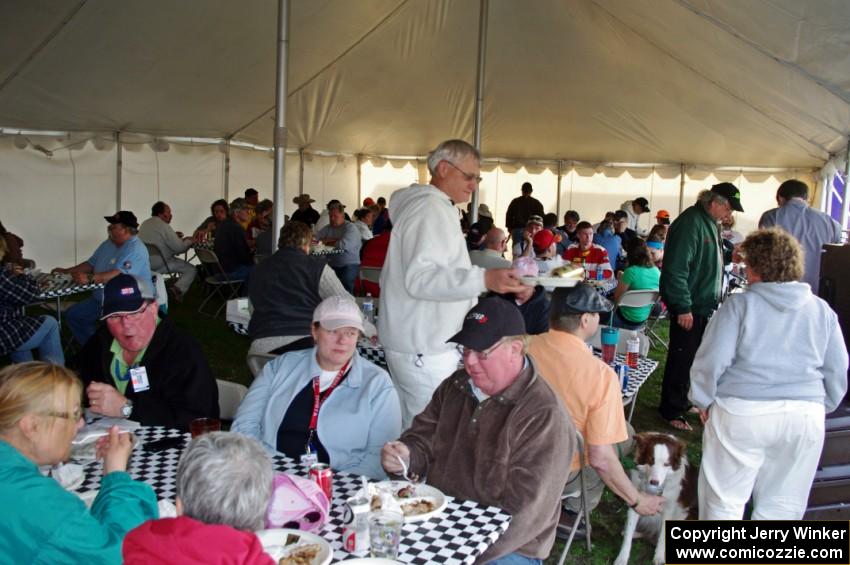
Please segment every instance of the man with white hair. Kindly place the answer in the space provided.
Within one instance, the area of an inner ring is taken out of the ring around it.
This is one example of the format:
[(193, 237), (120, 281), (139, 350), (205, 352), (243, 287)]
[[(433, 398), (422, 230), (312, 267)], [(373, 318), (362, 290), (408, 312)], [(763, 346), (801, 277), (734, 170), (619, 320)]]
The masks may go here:
[(404, 429), (425, 406), (439, 383), (456, 369), (459, 359), (456, 349), (445, 341), (462, 326), (464, 314), (474, 305), (479, 295), (489, 289), (500, 293), (521, 291), (523, 286), (511, 269), (482, 269), (471, 264), (455, 205), (465, 203), (476, 190), (480, 181), (480, 156), (478, 150), (462, 139), (441, 142), (429, 156), (428, 165), (432, 178), (428, 185), (415, 184), (395, 192), (391, 197), (389, 209), (394, 226), (387, 256), (381, 275), (381, 302), (378, 322), (380, 339), (384, 346), (387, 363), (399, 394)]

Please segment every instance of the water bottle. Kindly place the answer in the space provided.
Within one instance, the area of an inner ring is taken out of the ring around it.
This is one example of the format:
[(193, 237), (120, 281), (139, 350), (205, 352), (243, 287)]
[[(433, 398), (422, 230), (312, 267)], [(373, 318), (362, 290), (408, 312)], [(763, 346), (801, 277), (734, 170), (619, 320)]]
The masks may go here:
[(627, 342), (627, 348), (626, 363), (629, 368), (634, 369), (638, 368), (640, 341), (636, 332), (632, 332), (631, 336)]
[(366, 298), (362, 305), (363, 314), (365, 319), (370, 323), (374, 324), (375, 320), (374, 311), (374, 304), (372, 298), (371, 293), (367, 293)]

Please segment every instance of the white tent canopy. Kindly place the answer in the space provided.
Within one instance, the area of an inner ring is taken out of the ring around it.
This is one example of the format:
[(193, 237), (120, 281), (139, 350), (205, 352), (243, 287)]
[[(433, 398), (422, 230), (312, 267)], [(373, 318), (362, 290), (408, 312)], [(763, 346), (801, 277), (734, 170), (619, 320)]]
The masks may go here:
[[(482, 153), (505, 158), (818, 168), (845, 145), (850, 128), (850, 3), (840, 0), (750, 0), (738, 2), (702, 0), (490, 0), (484, 93)], [(270, 1), (192, 0), (75, 0), (10, 0), (0, 4), (0, 126), (75, 131), (131, 131), (151, 134), (235, 138), (270, 146), (273, 122), (277, 2)], [(450, 137), (472, 138), (479, 3), (466, 0), (292, 0), (288, 107), (289, 147), (369, 155), (423, 155), (440, 140)]]

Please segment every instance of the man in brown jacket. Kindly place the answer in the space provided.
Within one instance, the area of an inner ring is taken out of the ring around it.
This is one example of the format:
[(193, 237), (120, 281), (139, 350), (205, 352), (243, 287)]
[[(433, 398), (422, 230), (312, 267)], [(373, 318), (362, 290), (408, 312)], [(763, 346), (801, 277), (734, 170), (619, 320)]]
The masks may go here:
[(547, 558), (553, 545), (560, 509), (560, 500), (576, 445), (574, 425), (556, 395), (539, 374), (526, 353), (523, 318), (515, 306), (497, 296), (481, 300), (466, 316), (461, 331), (448, 340), (459, 344), (465, 367), (443, 381), (429, 403), (399, 440), (387, 443), (382, 450), (382, 465), (390, 475), (403, 472), (398, 456), (408, 463), (410, 473), (426, 478), (427, 482), (449, 495), (499, 507), (512, 514), (510, 526), (506, 533), (479, 558), (478, 562), (498, 562), (502, 557), (522, 557), (532, 562)]

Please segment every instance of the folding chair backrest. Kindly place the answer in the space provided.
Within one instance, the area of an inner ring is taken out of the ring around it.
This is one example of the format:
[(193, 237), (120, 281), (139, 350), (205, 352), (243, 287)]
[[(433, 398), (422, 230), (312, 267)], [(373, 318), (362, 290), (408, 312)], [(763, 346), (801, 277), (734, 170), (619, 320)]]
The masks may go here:
[(653, 305), (658, 301), (659, 294), (658, 290), (629, 290), (622, 294), (617, 304), (617, 305), (637, 308), (646, 306)]
[(238, 408), (247, 393), (247, 387), (238, 383), (217, 379), (216, 381), (218, 389), (220, 418), (224, 420), (234, 420)]
[(200, 247), (196, 247), (195, 251), (198, 258), (207, 268), (208, 272), (214, 275), (217, 274), (226, 274), (223, 269), (215, 252), (211, 250)]
[(257, 377), (268, 362), (279, 356), (271, 353), (247, 353), (247, 364), (254, 377)]

